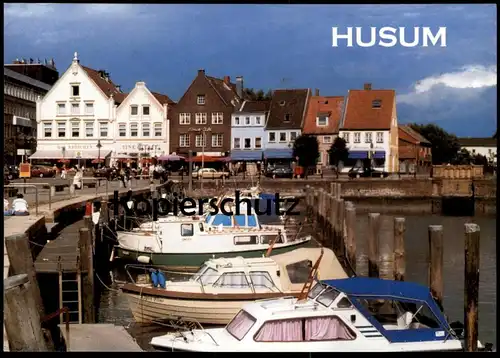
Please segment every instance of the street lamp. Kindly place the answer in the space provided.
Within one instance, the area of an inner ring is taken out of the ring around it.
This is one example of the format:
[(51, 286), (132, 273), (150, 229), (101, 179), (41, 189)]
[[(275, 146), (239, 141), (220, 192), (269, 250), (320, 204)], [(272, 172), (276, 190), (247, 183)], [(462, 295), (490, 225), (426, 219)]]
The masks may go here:
[(100, 150), (102, 146), (99, 138), (97, 142), (98, 154), (98, 168), (100, 168), (101, 167), (100, 162)]

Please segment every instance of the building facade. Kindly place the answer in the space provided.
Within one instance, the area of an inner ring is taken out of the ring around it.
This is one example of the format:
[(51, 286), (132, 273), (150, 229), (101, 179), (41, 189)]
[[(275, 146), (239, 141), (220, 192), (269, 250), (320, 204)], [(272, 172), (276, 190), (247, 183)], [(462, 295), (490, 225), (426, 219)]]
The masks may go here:
[(318, 168), (324, 167), (330, 165), (328, 152), (338, 135), (340, 122), (343, 111), (344, 97), (338, 96), (319, 96), (319, 90), (316, 90), (315, 95), (310, 98), (303, 129), (303, 134), (311, 135), (317, 137), (319, 148), (319, 156), (317, 164)]
[(125, 95), (111, 80), (105, 71), (97, 71), (81, 65), (76, 52), (71, 65), (43, 98), (39, 97), (37, 101), (36, 119), (37, 123), (37, 147), (35, 152), (29, 159), (61, 159), (65, 160), (78, 159), (103, 159), (109, 157), (113, 151), (114, 147), (115, 129), (114, 120), (116, 116), (117, 105), (123, 101)]
[(400, 172), (429, 172), (432, 165), (432, 144), (420, 134), (414, 130), (408, 125), (400, 125), (398, 129), (399, 152)]
[(293, 159), (293, 144), (295, 140), (301, 133), (309, 99), (311, 94), (309, 89), (281, 89), (273, 91), (266, 127), (264, 158), (274, 160), (287, 160), (289, 161)]
[(114, 121), (114, 139), (113, 152), (116, 157), (125, 155), (137, 158), (146, 157), (153, 157), (169, 154), (169, 122), (168, 117), (169, 107), (175, 104), (168, 96), (153, 92), (149, 90), (144, 82), (137, 82), (133, 90), (129, 93), (118, 107), (116, 111), (116, 121)]
[(398, 125), (396, 107), (396, 96), (394, 90), (373, 90), (370, 83), (366, 83), (363, 90), (349, 90), (339, 131), (339, 135), (345, 140), (350, 155), (341, 172), (347, 172), (354, 166), (362, 165), (363, 161), (369, 159), (374, 168), (390, 172), (399, 172), (398, 147)]
[(199, 70), (196, 77), (172, 110), (170, 125), (170, 145), (171, 151), (185, 156), (191, 150), (195, 156), (205, 155), (210, 156), (227, 156), (231, 148), (231, 117), (236, 108), (241, 107), (243, 95), (243, 78), (238, 76), (236, 84), (231, 83), (229, 75), (221, 79), (206, 75), (204, 70)]
[[(4, 65), (4, 164), (15, 165), (19, 164), (22, 160), (33, 153), (36, 147), (37, 130), (36, 121), (36, 101), (39, 96), (44, 96), (51, 88), (50, 78), (38, 75), (43, 71), (43, 73), (49, 73), (53, 76), (59, 77), (58, 72), (52, 64), (48, 65), (19, 63), (17, 59), (13, 64)], [(39, 78), (45, 81), (38, 80), (35, 78)]]
[(488, 162), (496, 165), (497, 161), (497, 145), (496, 132), (493, 138), (479, 138), (463, 137), (458, 139), (460, 145), (462, 149), (466, 149), (471, 155), (480, 155), (485, 156), (488, 160)]

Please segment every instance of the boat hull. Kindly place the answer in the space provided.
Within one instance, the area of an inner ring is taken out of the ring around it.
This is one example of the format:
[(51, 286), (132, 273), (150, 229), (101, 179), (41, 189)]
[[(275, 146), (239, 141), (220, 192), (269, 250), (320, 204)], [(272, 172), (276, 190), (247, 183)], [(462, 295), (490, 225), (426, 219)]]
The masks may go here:
[[(180, 254), (174, 253), (155, 253), (131, 250), (123, 248), (119, 246), (115, 246), (115, 257), (136, 262), (140, 261), (138, 257), (149, 257), (149, 264), (166, 267), (177, 270), (186, 270), (195, 271), (207, 261), (213, 258), (225, 258), (238, 257), (249, 258), (262, 257), (268, 250), (241, 251), (212, 253), (184, 253)], [(285, 253), (303, 247), (313, 247), (314, 243), (310, 240), (282, 247), (274, 248), (271, 253), (271, 256)]]

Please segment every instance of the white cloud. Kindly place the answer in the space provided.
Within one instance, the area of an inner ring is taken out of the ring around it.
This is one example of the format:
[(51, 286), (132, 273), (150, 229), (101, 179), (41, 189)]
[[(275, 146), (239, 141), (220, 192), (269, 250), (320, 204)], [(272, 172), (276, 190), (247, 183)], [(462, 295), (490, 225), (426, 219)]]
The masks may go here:
[(4, 18), (39, 18), (51, 13), (54, 12), (54, 4), (4, 4)]

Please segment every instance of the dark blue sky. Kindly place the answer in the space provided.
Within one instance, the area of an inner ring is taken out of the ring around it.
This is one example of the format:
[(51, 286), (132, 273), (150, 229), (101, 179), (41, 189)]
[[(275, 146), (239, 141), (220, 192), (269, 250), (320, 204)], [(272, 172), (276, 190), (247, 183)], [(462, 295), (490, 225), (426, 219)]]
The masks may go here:
[[(5, 64), (18, 57), (33, 58), (54, 58), (60, 73), (64, 72), (70, 64), (74, 51), (78, 52), (82, 64), (98, 69), (104, 68), (110, 72), (113, 80), (128, 92), (137, 81), (145, 81), (150, 89), (164, 93), (178, 100), (201, 67), (211, 76), (244, 76), (245, 86), (256, 88), (319, 88), (323, 95), (346, 95), (348, 89), (362, 88), (364, 82), (371, 82), (374, 88), (388, 88), (397, 90), (398, 122), (433, 122), (460, 136), (491, 136), (496, 129), (497, 39), (496, 5), (287, 5), (213, 5), (33, 4), (7, 4), (4, 10)], [(400, 27), (428, 26), (436, 30), (441, 26), (447, 26), (447, 47), (407, 48), (401, 46), (364, 48), (332, 47), (331, 29), (333, 27), (362, 26), (368, 35), (370, 26), (381, 27), (385, 26)]]

